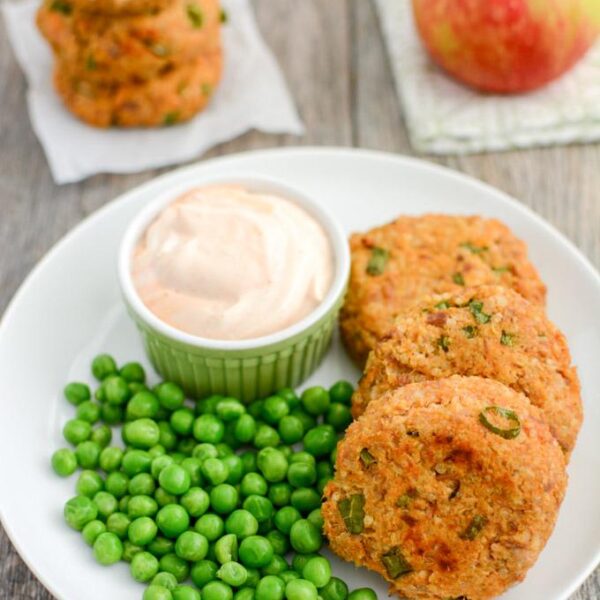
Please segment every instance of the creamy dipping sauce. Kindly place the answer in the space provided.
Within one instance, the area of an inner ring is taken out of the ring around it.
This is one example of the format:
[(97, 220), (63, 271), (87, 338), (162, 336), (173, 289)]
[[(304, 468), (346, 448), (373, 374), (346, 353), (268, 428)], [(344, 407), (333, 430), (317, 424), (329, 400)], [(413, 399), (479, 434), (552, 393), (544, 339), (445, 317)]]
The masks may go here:
[(164, 209), (142, 235), (133, 253), (132, 264), (133, 283), (142, 301), (161, 320), (185, 332), (202, 337), (223, 340), (239, 340), (255, 338), (279, 331), (297, 322), (314, 310), (324, 299), (332, 284), (334, 265), (331, 244), (323, 227), (305, 210), (290, 200), (274, 195), (250, 191), (239, 185), (211, 185), (190, 190)]

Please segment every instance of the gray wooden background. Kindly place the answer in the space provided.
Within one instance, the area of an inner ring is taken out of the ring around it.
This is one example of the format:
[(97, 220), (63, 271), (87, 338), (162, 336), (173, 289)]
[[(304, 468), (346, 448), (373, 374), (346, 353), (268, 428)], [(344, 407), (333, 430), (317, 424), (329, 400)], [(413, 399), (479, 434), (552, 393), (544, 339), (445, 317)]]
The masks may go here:
[[(302, 138), (251, 133), (213, 150), (207, 157), (260, 148), (288, 145), (322, 145), (357, 146), (412, 155), (373, 6), (369, 0), (254, 0), (261, 30), (282, 66), (308, 131)], [(26, 108), (24, 79), (13, 57), (4, 29), (0, 26), (0, 315), (26, 274), (55, 242), (78, 222), (117, 195), (157, 175), (161, 170), (125, 176), (99, 175), (79, 184), (58, 187), (53, 183), (43, 152), (30, 126)], [(531, 207), (568, 236), (596, 265), (600, 267), (600, 144), (463, 157), (426, 157), (482, 179), (509, 193)], [(24, 565), (0, 526), (0, 600), (47, 599), (51, 597)], [(600, 568), (570, 600), (595, 600), (600, 598)]]

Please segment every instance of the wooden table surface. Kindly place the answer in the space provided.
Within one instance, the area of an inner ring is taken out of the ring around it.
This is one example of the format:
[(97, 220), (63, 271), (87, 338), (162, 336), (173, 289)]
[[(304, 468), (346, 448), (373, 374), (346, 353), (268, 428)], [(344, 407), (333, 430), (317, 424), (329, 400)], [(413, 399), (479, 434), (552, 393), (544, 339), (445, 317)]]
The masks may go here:
[[(373, 4), (368, 0), (255, 0), (258, 21), (265, 37), (280, 62), (307, 129), (303, 137), (265, 135), (253, 132), (213, 150), (207, 157), (272, 146), (305, 145), (356, 146), (412, 155)], [(26, 84), (13, 56), (4, 29), (0, 27), (0, 220), (0, 315), (28, 272), (55, 242), (77, 223), (117, 195), (163, 172), (159, 170), (130, 175), (98, 175), (79, 184), (58, 187), (53, 183), (44, 154), (30, 126), (26, 108)], [(426, 157), (472, 175), (506, 191), (535, 210), (571, 239), (588, 256), (597, 268), (600, 264), (600, 144), (459, 157)], [(47, 599), (51, 597), (23, 563), (0, 526), (0, 600)], [(594, 600), (600, 597), (600, 569), (596, 570), (571, 600)]]

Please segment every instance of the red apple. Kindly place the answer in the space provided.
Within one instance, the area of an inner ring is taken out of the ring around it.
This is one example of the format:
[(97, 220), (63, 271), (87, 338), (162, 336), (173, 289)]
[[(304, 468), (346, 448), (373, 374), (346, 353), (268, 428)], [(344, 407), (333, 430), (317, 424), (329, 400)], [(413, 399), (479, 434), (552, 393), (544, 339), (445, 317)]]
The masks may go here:
[(414, 13), (420, 36), (434, 61), (459, 80), (483, 91), (499, 93), (514, 93), (535, 89), (558, 77), (572, 67), (585, 53), (594, 42), (600, 26), (600, 0), (413, 0)]

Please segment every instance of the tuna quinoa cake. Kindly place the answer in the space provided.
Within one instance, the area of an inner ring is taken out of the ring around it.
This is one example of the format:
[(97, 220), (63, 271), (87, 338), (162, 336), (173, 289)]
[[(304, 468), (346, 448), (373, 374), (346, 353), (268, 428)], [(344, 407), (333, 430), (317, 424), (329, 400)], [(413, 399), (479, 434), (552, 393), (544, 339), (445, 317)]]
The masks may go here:
[(456, 216), (431, 214), (417, 217), (404, 216), (388, 224), (350, 237), (352, 261), (349, 289), (340, 317), (341, 337), (352, 359), (362, 368), (370, 351), (378, 339), (384, 335), (395, 317), (423, 295), (460, 290), (464, 286), (497, 284), (514, 289), (532, 302), (543, 305), (545, 301), (545, 287), (527, 256), (527, 247), (501, 222), (476, 216)]
[(62, 67), (72, 77), (80, 78), (93, 83), (135, 83), (153, 79), (176, 67), (186, 65), (203, 56), (220, 52), (220, 6), (218, 0), (174, 0), (167, 9), (157, 14), (134, 15), (117, 18), (77, 12), (66, 14), (53, 8), (56, 0), (47, 0), (38, 11), (37, 22), (40, 30), (51, 45)]
[(98, 14), (116, 16), (130, 15), (133, 14), (155, 13), (164, 9), (172, 4), (174, 0), (69, 0), (65, 2), (58, 0), (62, 3), (76, 10), (93, 14)]
[(498, 286), (482, 286), (457, 292), (423, 298), (421, 303), (400, 316), (370, 356), (357, 390), (352, 399), (354, 416), (360, 415), (369, 403), (387, 391), (413, 382), (446, 377), (454, 374), (480, 376), (497, 380), (526, 395), (533, 405), (541, 409), (552, 432), (567, 455), (573, 450), (583, 417), (579, 382), (575, 368), (571, 366), (571, 358), (565, 337), (547, 318), (543, 309), (529, 302), (512, 290)]
[(194, 116), (208, 104), (221, 75), (222, 59), (221, 52), (200, 58), (189, 64), (173, 70), (152, 81), (136, 84), (112, 85), (95, 85), (84, 80), (72, 77), (58, 63), (54, 76), (55, 87), (67, 107), (78, 117), (89, 124), (99, 127), (117, 126), (122, 127), (146, 127), (176, 124), (188, 120)]
[(496, 596), (524, 578), (552, 532), (567, 482), (564, 456), (539, 411), (526, 397), (498, 382), (477, 377), (454, 376), (446, 379), (412, 384), (390, 392), (370, 404), (365, 413), (349, 427), (338, 447), (335, 478), (326, 486), (323, 513), (326, 534), (333, 551), (345, 559), (380, 573), (390, 584), (390, 591), (410, 600), (485, 600)]

